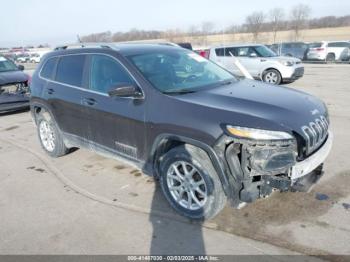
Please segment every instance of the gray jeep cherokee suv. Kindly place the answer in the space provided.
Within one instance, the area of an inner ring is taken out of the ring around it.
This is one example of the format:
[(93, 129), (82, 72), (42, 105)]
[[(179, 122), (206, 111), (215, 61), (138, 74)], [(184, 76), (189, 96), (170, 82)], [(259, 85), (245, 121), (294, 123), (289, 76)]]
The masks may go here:
[(333, 134), (328, 130), (329, 122), (327, 109), (324, 103), (311, 95), (286, 87), (274, 86), (250, 80), (237, 81), (231, 73), (191, 51), (178, 47), (155, 44), (100, 44), (93, 46), (86, 45), (78, 48), (63, 47), (45, 56), (33, 75), (31, 87), (31, 111), (37, 127), (39, 139), (44, 150), (52, 157), (58, 157), (68, 153), (71, 147), (86, 147), (104, 155), (126, 160), (140, 168), (143, 172), (159, 179), (165, 197), (177, 212), (192, 219), (206, 219), (214, 217), (224, 206), (227, 199), (233, 207), (270, 195), (274, 188), (281, 191), (306, 190), (321, 177), (323, 163), (331, 148)]

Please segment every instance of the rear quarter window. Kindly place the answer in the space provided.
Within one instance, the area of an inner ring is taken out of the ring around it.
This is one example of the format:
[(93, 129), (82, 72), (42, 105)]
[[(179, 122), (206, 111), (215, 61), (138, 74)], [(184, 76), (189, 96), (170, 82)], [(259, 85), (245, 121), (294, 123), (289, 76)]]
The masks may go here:
[(332, 42), (334, 43), (330, 43), (329, 42), (328, 47), (348, 47), (348, 44), (345, 42)]
[(225, 55), (224, 48), (219, 48), (215, 49), (215, 51), (216, 55), (221, 57), (225, 56), (224, 53)]
[(56, 72), (56, 76), (55, 80), (58, 82), (75, 86), (80, 87), (82, 87), (83, 77), (84, 67), (85, 63), (86, 55), (66, 55), (68, 56), (63, 56), (59, 59)]
[(54, 73), (57, 61), (57, 57), (53, 57), (55, 58), (49, 58), (44, 64), (41, 71), (40, 76), (43, 77), (47, 79), (53, 80), (54, 78)]
[(322, 45), (322, 43), (311, 43), (310, 45), (309, 43), (309, 48), (320, 48)]

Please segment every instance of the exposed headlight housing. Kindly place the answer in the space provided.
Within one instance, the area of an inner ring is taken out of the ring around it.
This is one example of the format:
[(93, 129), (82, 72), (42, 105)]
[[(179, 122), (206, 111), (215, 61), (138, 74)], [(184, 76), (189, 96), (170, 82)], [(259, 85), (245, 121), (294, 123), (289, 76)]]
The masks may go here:
[(288, 169), (296, 163), (297, 151), (296, 139), (290, 134), (285, 132), (279, 131), (264, 130), (258, 129), (235, 126), (228, 125), (227, 130), (230, 134), (240, 139), (243, 139), (249, 142), (243, 142), (243, 157), (247, 159), (243, 161), (250, 171), (250, 176), (267, 175), (273, 175), (281, 173), (285, 173)]
[(258, 129), (250, 128), (235, 126), (228, 125), (227, 127), (227, 131), (231, 134), (237, 137), (242, 138), (258, 140), (292, 140), (295, 138), (290, 134), (285, 132), (279, 131), (274, 131)]
[(274, 175), (279, 173), (283, 173), (292, 166), (296, 163), (296, 158), (297, 154), (296, 149), (292, 144), (284, 147), (265, 147), (267, 148), (261, 147), (252, 147), (248, 148), (249, 154), (250, 154), (249, 161), (251, 169), (251, 176), (260, 175), (264, 175), (269, 174)]

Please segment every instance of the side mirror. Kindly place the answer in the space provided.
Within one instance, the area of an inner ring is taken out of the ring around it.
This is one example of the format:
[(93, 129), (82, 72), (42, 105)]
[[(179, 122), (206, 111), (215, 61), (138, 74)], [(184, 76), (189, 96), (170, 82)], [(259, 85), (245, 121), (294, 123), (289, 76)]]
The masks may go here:
[(22, 71), (26, 68), (22, 65), (18, 65), (17, 68)]
[(121, 84), (114, 87), (108, 92), (109, 96), (114, 97), (122, 97), (141, 98), (143, 95), (139, 88), (135, 85), (129, 84)]
[(257, 57), (257, 54), (256, 53), (252, 53), (248, 55), (250, 56), (249, 57), (253, 58)]

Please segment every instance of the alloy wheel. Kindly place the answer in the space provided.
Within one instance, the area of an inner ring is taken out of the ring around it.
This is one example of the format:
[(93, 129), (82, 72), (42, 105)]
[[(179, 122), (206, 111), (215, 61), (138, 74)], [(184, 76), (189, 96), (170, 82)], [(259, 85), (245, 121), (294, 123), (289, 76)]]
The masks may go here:
[(40, 122), (39, 129), (39, 133), (41, 141), (46, 150), (50, 152), (54, 151), (55, 147), (55, 135), (54, 131), (52, 127), (47, 121), (43, 120)]
[(203, 177), (197, 169), (191, 164), (187, 162), (183, 161), (179, 161), (172, 163), (167, 172), (167, 185), (169, 190), (172, 197), (178, 204), (184, 208), (191, 210), (197, 210), (203, 207), (207, 201), (208, 195), (206, 183)]
[(265, 82), (273, 84), (276, 84), (278, 80), (278, 75), (274, 72), (268, 72), (265, 76)]

